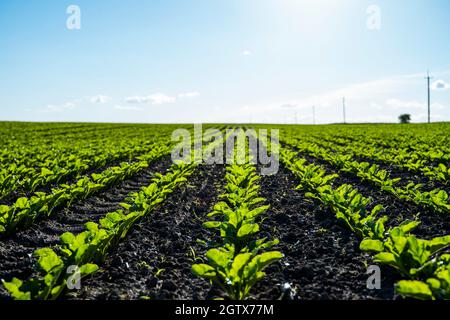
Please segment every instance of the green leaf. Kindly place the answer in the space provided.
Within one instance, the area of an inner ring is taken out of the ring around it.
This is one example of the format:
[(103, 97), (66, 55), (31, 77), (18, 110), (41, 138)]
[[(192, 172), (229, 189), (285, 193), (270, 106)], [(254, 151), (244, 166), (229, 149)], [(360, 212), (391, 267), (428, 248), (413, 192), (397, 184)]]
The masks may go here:
[(231, 261), (233, 257), (231, 252), (221, 248), (219, 249), (215, 248), (207, 251), (206, 256), (209, 261), (213, 266), (220, 267), (220, 268), (227, 269), (229, 264)]
[(420, 225), (421, 222), (419, 221), (413, 221), (407, 220), (405, 221), (399, 225), (400, 229), (406, 234), (411, 232)]
[(258, 259), (258, 263), (262, 270), (263, 267), (264, 268), (271, 263), (275, 261), (283, 258), (284, 256), (281, 252), (277, 251), (271, 251), (263, 253), (256, 257)]
[(41, 176), (42, 176), (46, 177), (44, 176), (54, 175), (54, 172), (46, 168), (41, 168)]
[(216, 228), (220, 227), (222, 223), (219, 221), (206, 221), (208, 222), (204, 222), (203, 225), (204, 228)]
[(431, 252), (426, 250), (426, 241), (424, 240), (417, 239), (413, 236), (409, 236), (408, 239), (408, 253), (410, 253), (413, 260), (417, 262), (420, 265), (424, 264), (427, 260)]
[(111, 212), (106, 215), (106, 219), (107, 219), (115, 224), (123, 220), (123, 215), (116, 211), (117, 212)]
[(374, 261), (377, 262), (384, 263), (384, 264), (396, 266), (396, 261), (395, 256), (391, 253), (385, 252), (381, 252), (374, 256)]
[(214, 268), (212, 266), (205, 264), (195, 264), (193, 265), (192, 266), (192, 271), (195, 275), (206, 278), (213, 278), (216, 276), (216, 272)]
[(75, 240), (75, 235), (73, 233), (69, 232), (66, 232), (60, 236), (60, 239), (62, 243), (68, 246), (70, 246)]
[(125, 209), (128, 210), (133, 206), (127, 203), (120, 203), (119, 205)]
[(384, 246), (383, 242), (379, 240), (365, 239), (360, 243), (360, 249), (364, 251), (368, 251), (383, 252), (384, 250)]
[(431, 255), (432, 254), (450, 245), (450, 235), (446, 235), (448, 236), (437, 237), (427, 241), (427, 248), (431, 251)]
[(374, 229), (375, 234), (374, 236), (379, 239), (383, 239), (385, 235), (385, 224), (388, 219), (388, 217), (387, 216), (383, 216), (376, 221)]
[(10, 208), (10, 206), (6, 205), (0, 205), (0, 216), (8, 212), (9, 212)]
[(82, 276), (86, 276), (95, 272), (99, 269), (98, 265), (89, 263), (85, 264), (80, 267), (80, 273)]
[(240, 276), (243, 271), (243, 269), (250, 259), (251, 259), (252, 255), (251, 253), (241, 253), (236, 256), (233, 261), (231, 269), (230, 274), (235, 280), (233, 281), (239, 281)]
[(93, 222), (87, 222), (85, 225), (87, 230), (94, 233), (98, 232), (99, 228), (98, 229), (98, 224)]
[(397, 293), (405, 297), (409, 297), (417, 299), (426, 300), (434, 299), (432, 292), (427, 284), (423, 282), (414, 280), (401, 280), (395, 284), (395, 289)]
[(259, 225), (255, 223), (250, 223), (244, 225), (238, 230), (237, 235), (240, 238), (242, 238), (253, 234), (259, 231)]
[(35, 251), (34, 254), (37, 257), (39, 257), (38, 263), (41, 268), (46, 272), (48, 273), (54, 269), (54, 268), (62, 266), (63, 264), (62, 260), (60, 258), (52, 249), (48, 248), (43, 248)]
[(22, 197), (17, 199), (14, 206), (19, 209), (23, 209), (27, 207), (28, 201), (28, 199), (26, 197)]
[(431, 290), (439, 290), (441, 288), (441, 284), (440, 281), (434, 278), (431, 278), (427, 279), (426, 283), (427, 283)]
[(2, 281), (2, 282), (4, 286), (9, 292), (14, 299), (19, 300), (31, 300), (31, 293), (29, 292), (23, 292), (19, 289), (22, 287), (23, 283), (20, 279), (14, 277), (11, 281), (12, 282), (7, 282), (3, 280)]
[(393, 243), (395, 249), (397, 253), (401, 253), (404, 251), (405, 247), (408, 242), (408, 238), (403, 236), (392, 236), (390, 237)]
[(263, 269), (271, 263), (282, 258), (283, 254), (278, 251), (272, 251), (270, 252), (266, 252), (255, 257), (245, 266), (244, 273), (244, 277), (251, 280), (251, 284), (253, 284), (264, 276)]
[(60, 285), (53, 287), (53, 289), (51, 291), (51, 295), (54, 296), (56, 295), (57, 296), (60, 294), (63, 289), (63, 286), (61, 285)]
[(268, 205), (264, 206), (262, 206), (252, 210), (251, 211), (247, 213), (248, 218), (253, 218), (263, 213), (269, 209), (271, 207)]

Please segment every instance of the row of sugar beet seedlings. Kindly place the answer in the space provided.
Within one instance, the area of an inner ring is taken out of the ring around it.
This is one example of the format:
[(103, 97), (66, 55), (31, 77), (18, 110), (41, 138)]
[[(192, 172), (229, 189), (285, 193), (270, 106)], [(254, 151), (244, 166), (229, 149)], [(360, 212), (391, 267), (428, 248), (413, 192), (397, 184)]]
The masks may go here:
[(280, 242), (276, 239), (272, 240), (258, 237), (260, 226), (257, 222), (268, 209), (269, 205), (264, 205), (265, 199), (258, 195), (260, 187), (258, 183), (260, 178), (256, 173), (256, 169), (254, 165), (237, 160), (237, 164), (227, 165), (225, 192), (219, 196), (221, 200), (214, 207), (212, 212), (206, 216), (210, 219), (203, 223), (203, 227), (217, 230), (220, 234), (220, 242), (211, 244), (206, 254), (207, 263), (193, 264), (192, 269), (193, 273), (210, 281), (214, 285), (223, 290), (229, 299), (238, 300), (246, 299), (249, 295), (252, 287), (266, 275), (263, 270), (272, 263), (277, 261), (283, 257), (282, 252), (268, 250)]
[(5, 287), (14, 299), (24, 300), (33, 299), (56, 299), (67, 288), (68, 282), (76, 280), (73, 273), (68, 273), (69, 270), (76, 270), (80, 279), (98, 270), (98, 264), (106, 257), (108, 250), (124, 238), (134, 223), (154, 210), (170, 194), (179, 186), (187, 181), (187, 177), (191, 175), (195, 167), (195, 164), (175, 164), (170, 168), (168, 173), (164, 175), (157, 174), (150, 185), (142, 188), (139, 192), (131, 194), (122, 205), (125, 208), (109, 213), (97, 223), (89, 222), (84, 225), (86, 230), (76, 235), (69, 232), (60, 235), (60, 245), (55, 248), (48, 247), (37, 249), (33, 255), (37, 260), (36, 269), (37, 275), (25, 281), (15, 278), (10, 282), (2, 281)]
[(408, 201), (424, 208), (429, 208), (436, 212), (441, 213), (448, 214), (450, 210), (449, 196), (445, 190), (437, 189), (429, 191), (422, 191), (423, 184), (408, 183), (404, 188), (394, 186), (400, 181), (401, 178), (391, 179), (389, 173), (385, 170), (381, 169), (378, 165), (365, 162), (352, 161), (352, 155), (334, 154), (313, 144), (289, 140), (285, 143), (294, 147), (301, 151), (305, 151), (315, 158), (323, 160), (338, 168), (342, 172), (346, 172), (365, 180), (384, 191), (389, 193), (400, 199)]
[[(105, 137), (98, 141), (94, 140), (95, 146), (91, 147), (83, 142), (76, 151), (68, 152), (59, 152), (55, 153), (53, 149), (47, 150), (41, 149), (33, 156), (23, 156), (17, 155), (15, 159), (3, 159), (5, 164), (11, 163), (0, 168), (0, 200), (10, 197), (14, 191), (23, 194), (27, 192), (33, 192), (40, 188), (54, 183), (58, 184), (68, 180), (68, 179), (105, 166), (113, 162), (120, 161), (125, 161), (139, 155), (144, 154), (153, 148), (153, 143), (150, 141), (143, 143), (141, 139), (131, 137), (127, 140), (114, 141), (109, 137)], [(157, 139), (162, 136), (158, 133), (154, 136)], [(76, 148), (77, 144), (75, 141), (70, 141)], [(108, 149), (108, 153), (103, 151)]]
[(90, 176), (86, 176), (69, 185), (65, 184), (61, 185), (57, 188), (53, 189), (51, 193), (40, 192), (30, 197), (19, 197), (13, 205), (0, 205), (0, 235), (5, 234), (12, 234), (18, 229), (27, 227), (31, 225), (38, 219), (48, 217), (58, 208), (69, 207), (74, 201), (85, 199), (93, 194), (98, 193), (107, 189), (113, 185), (130, 177), (138, 173), (149, 166), (150, 163), (170, 153), (170, 144), (164, 143), (155, 143), (149, 152), (138, 157), (138, 161), (134, 162), (123, 162), (120, 166), (110, 167), (98, 174), (94, 173)]
[(345, 184), (335, 188), (331, 184), (337, 175), (327, 175), (323, 168), (314, 164), (306, 165), (306, 159), (299, 159), (296, 152), (284, 148), (281, 152), (281, 160), (285, 166), (299, 178), (301, 183), (298, 187), (308, 192), (306, 195), (317, 200), (330, 208), (339, 220), (344, 222), (347, 227), (360, 238), (360, 250), (376, 253), (373, 257), (374, 262), (393, 267), (405, 279), (396, 283), (395, 288), (396, 292), (402, 296), (420, 299), (450, 299), (450, 254), (444, 254), (440, 251), (450, 245), (450, 236), (438, 237), (429, 240), (419, 239), (411, 233), (421, 222), (407, 220), (397, 226), (388, 229), (384, 226), (389, 217), (380, 215), (384, 210), (383, 205), (378, 205), (369, 211), (368, 206), (372, 203), (372, 199), (366, 198), (351, 186)]
[[(178, 162), (172, 165), (164, 176), (156, 173), (150, 185), (141, 188), (139, 192), (131, 193), (122, 204), (123, 209), (108, 213), (105, 217), (96, 222), (89, 222), (85, 224), (85, 231), (78, 234), (67, 232), (60, 236), (60, 244), (55, 247), (40, 248), (34, 251), (33, 256), (37, 260), (36, 269), (32, 277), (24, 281), (17, 278), (7, 281), (2, 280), (4, 286), (15, 300), (40, 300), (57, 299), (62, 293), (73, 285), (72, 281), (75, 281), (95, 272), (106, 257), (109, 250), (114, 247), (125, 237), (132, 226), (142, 218), (149, 214), (192, 175), (199, 162), (192, 158), (190, 163)], [(214, 149), (215, 141), (205, 146), (204, 151), (207, 153)], [(74, 276), (74, 270), (78, 277)]]
[[(352, 142), (351, 144), (339, 145), (332, 139), (327, 140), (319, 138), (317, 138), (312, 141), (320, 146), (329, 149), (351, 155), (352, 157), (356, 156), (379, 161), (388, 165), (394, 165), (395, 167), (427, 176), (431, 180), (439, 181), (445, 184), (450, 180), (450, 167), (447, 167), (443, 162), (448, 163), (448, 155), (441, 151), (428, 151), (425, 153), (430, 153), (434, 155), (431, 159), (423, 155), (420, 155), (406, 148), (405, 149), (392, 147), (389, 149), (377, 149), (376, 147), (368, 145), (367, 141)], [(428, 163), (433, 161), (438, 163), (437, 167), (431, 165)]]
[[(194, 171), (199, 162), (194, 161), (187, 164), (182, 162), (172, 165), (165, 175), (156, 174), (149, 186), (141, 188), (139, 192), (130, 194), (122, 205), (124, 209), (109, 213), (97, 223), (89, 222), (85, 224), (86, 230), (76, 235), (66, 232), (60, 236), (60, 245), (55, 248), (45, 248), (37, 249), (33, 255), (37, 260), (35, 276), (24, 281), (14, 278), (10, 282), (2, 281), (4, 286), (14, 299), (24, 300), (35, 299), (57, 299), (69, 286), (70, 282), (76, 280), (73, 273), (68, 273), (69, 270), (77, 272), (78, 278), (84, 277), (98, 270), (98, 266), (106, 257), (109, 249), (115, 246), (124, 238), (131, 227), (139, 220), (150, 213), (181, 185), (185, 183), (187, 179)], [(214, 141), (203, 148), (206, 154), (210, 154), (210, 150), (219, 142)]]

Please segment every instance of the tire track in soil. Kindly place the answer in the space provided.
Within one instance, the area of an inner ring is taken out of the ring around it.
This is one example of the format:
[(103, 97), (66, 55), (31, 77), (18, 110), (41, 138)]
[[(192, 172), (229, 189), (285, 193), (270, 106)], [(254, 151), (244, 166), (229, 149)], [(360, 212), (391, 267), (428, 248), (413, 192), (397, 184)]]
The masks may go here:
[[(69, 209), (65, 208), (52, 214), (51, 216), (44, 220), (40, 220), (33, 225), (26, 229), (18, 232), (9, 238), (0, 240), (0, 279), (10, 280), (13, 276), (24, 280), (33, 274), (33, 264), (35, 260), (31, 258), (31, 254), (38, 248), (53, 246), (59, 244), (59, 236), (63, 233), (69, 231), (74, 233), (78, 233), (84, 231), (84, 223), (91, 221), (96, 222), (107, 214), (121, 208), (119, 204), (123, 201), (130, 192), (136, 192), (142, 187), (150, 184), (150, 180), (155, 172), (163, 173), (171, 166), (171, 160), (169, 155), (160, 160), (152, 163), (138, 174), (97, 195), (90, 197), (85, 200), (81, 200), (73, 204)], [(0, 298), (10, 297), (1, 284), (0, 284)]]
[[(181, 187), (168, 198), (159, 209), (150, 214), (134, 227), (130, 231), (126, 238), (109, 255), (99, 271), (83, 281), (81, 291), (68, 293), (66, 299), (98, 299), (102, 300), (135, 299), (145, 296), (154, 299), (205, 299), (210, 295), (211, 285), (206, 281), (192, 274), (191, 267), (193, 260), (190, 254), (192, 248), (198, 257), (204, 253), (205, 248), (197, 243), (197, 239), (206, 240), (211, 235), (209, 231), (202, 227), (206, 215), (217, 201), (217, 197), (223, 185), (225, 173), (224, 166), (201, 165), (197, 168), (195, 173), (189, 178), (189, 183)], [(158, 270), (164, 270), (157, 275)]]
[(281, 297), (283, 283), (289, 283), (293, 289), (291, 299), (320, 300), (390, 299), (394, 299), (393, 284), (396, 276), (388, 269), (381, 267), (381, 290), (370, 290), (365, 287), (368, 277), (365, 266), (368, 256), (359, 250), (359, 241), (352, 233), (340, 225), (334, 214), (329, 210), (305, 197), (305, 192), (293, 189), (298, 185), (296, 177), (284, 167), (280, 166), (279, 172), (274, 176), (263, 176), (261, 180), (261, 188), (260, 195), (266, 198), (271, 207), (261, 225), (261, 237), (278, 238), (280, 242), (275, 249), (280, 250), (285, 256), (282, 260), (266, 269), (267, 276), (252, 289), (254, 299), (277, 299)]
[(382, 191), (381, 187), (373, 185), (367, 181), (363, 181), (358, 177), (352, 174), (339, 171), (340, 170), (327, 162), (304, 154), (299, 152), (297, 157), (307, 159), (307, 165), (312, 163), (322, 166), (328, 174), (338, 173), (338, 178), (334, 179), (333, 186), (338, 187), (343, 184), (348, 184), (358, 189), (360, 193), (366, 197), (370, 197), (374, 200), (369, 207), (370, 209), (381, 203), (385, 208), (385, 213), (389, 218), (387, 225), (392, 226), (397, 225), (406, 219), (414, 220), (418, 213), (418, 218), (422, 223), (414, 230), (413, 234), (421, 238), (428, 239), (439, 236), (444, 236), (450, 234), (450, 220), (447, 214), (438, 213), (430, 209), (426, 209), (408, 201), (400, 199), (386, 191)]

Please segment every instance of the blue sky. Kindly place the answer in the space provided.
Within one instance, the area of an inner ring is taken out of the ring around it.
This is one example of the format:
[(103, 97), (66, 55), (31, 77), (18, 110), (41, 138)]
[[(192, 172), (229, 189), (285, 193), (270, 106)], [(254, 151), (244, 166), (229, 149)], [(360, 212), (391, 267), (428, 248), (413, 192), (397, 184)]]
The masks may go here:
[[(410, 113), (415, 122), (426, 120), (426, 70), (430, 69), (433, 78), (432, 117), (433, 121), (450, 121), (450, 42), (448, 36), (450, 29), (450, 2), (445, 0), (420, 1), (416, 0), (188, 0), (107, 0), (37, 1), (0, 1), (0, 120), (140, 122), (263, 122), (312, 123), (312, 105), (316, 107), (316, 123), (342, 122), (342, 95), (347, 97), (347, 121), (360, 122), (380, 121), (396, 123), (398, 114)], [(76, 4), (81, 10), (81, 29), (71, 31), (66, 27), (67, 7)], [(367, 24), (374, 12), (367, 8), (379, 9), (379, 28), (371, 29)]]

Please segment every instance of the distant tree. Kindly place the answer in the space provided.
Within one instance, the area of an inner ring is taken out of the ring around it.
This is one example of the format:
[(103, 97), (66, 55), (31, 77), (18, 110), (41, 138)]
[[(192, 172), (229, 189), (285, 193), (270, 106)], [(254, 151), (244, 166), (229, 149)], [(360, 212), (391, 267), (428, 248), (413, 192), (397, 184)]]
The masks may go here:
[(401, 123), (403, 124), (410, 123), (411, 119), (411, 115), (409, 114), (403, 114), (398, 117), (400, 122)]

